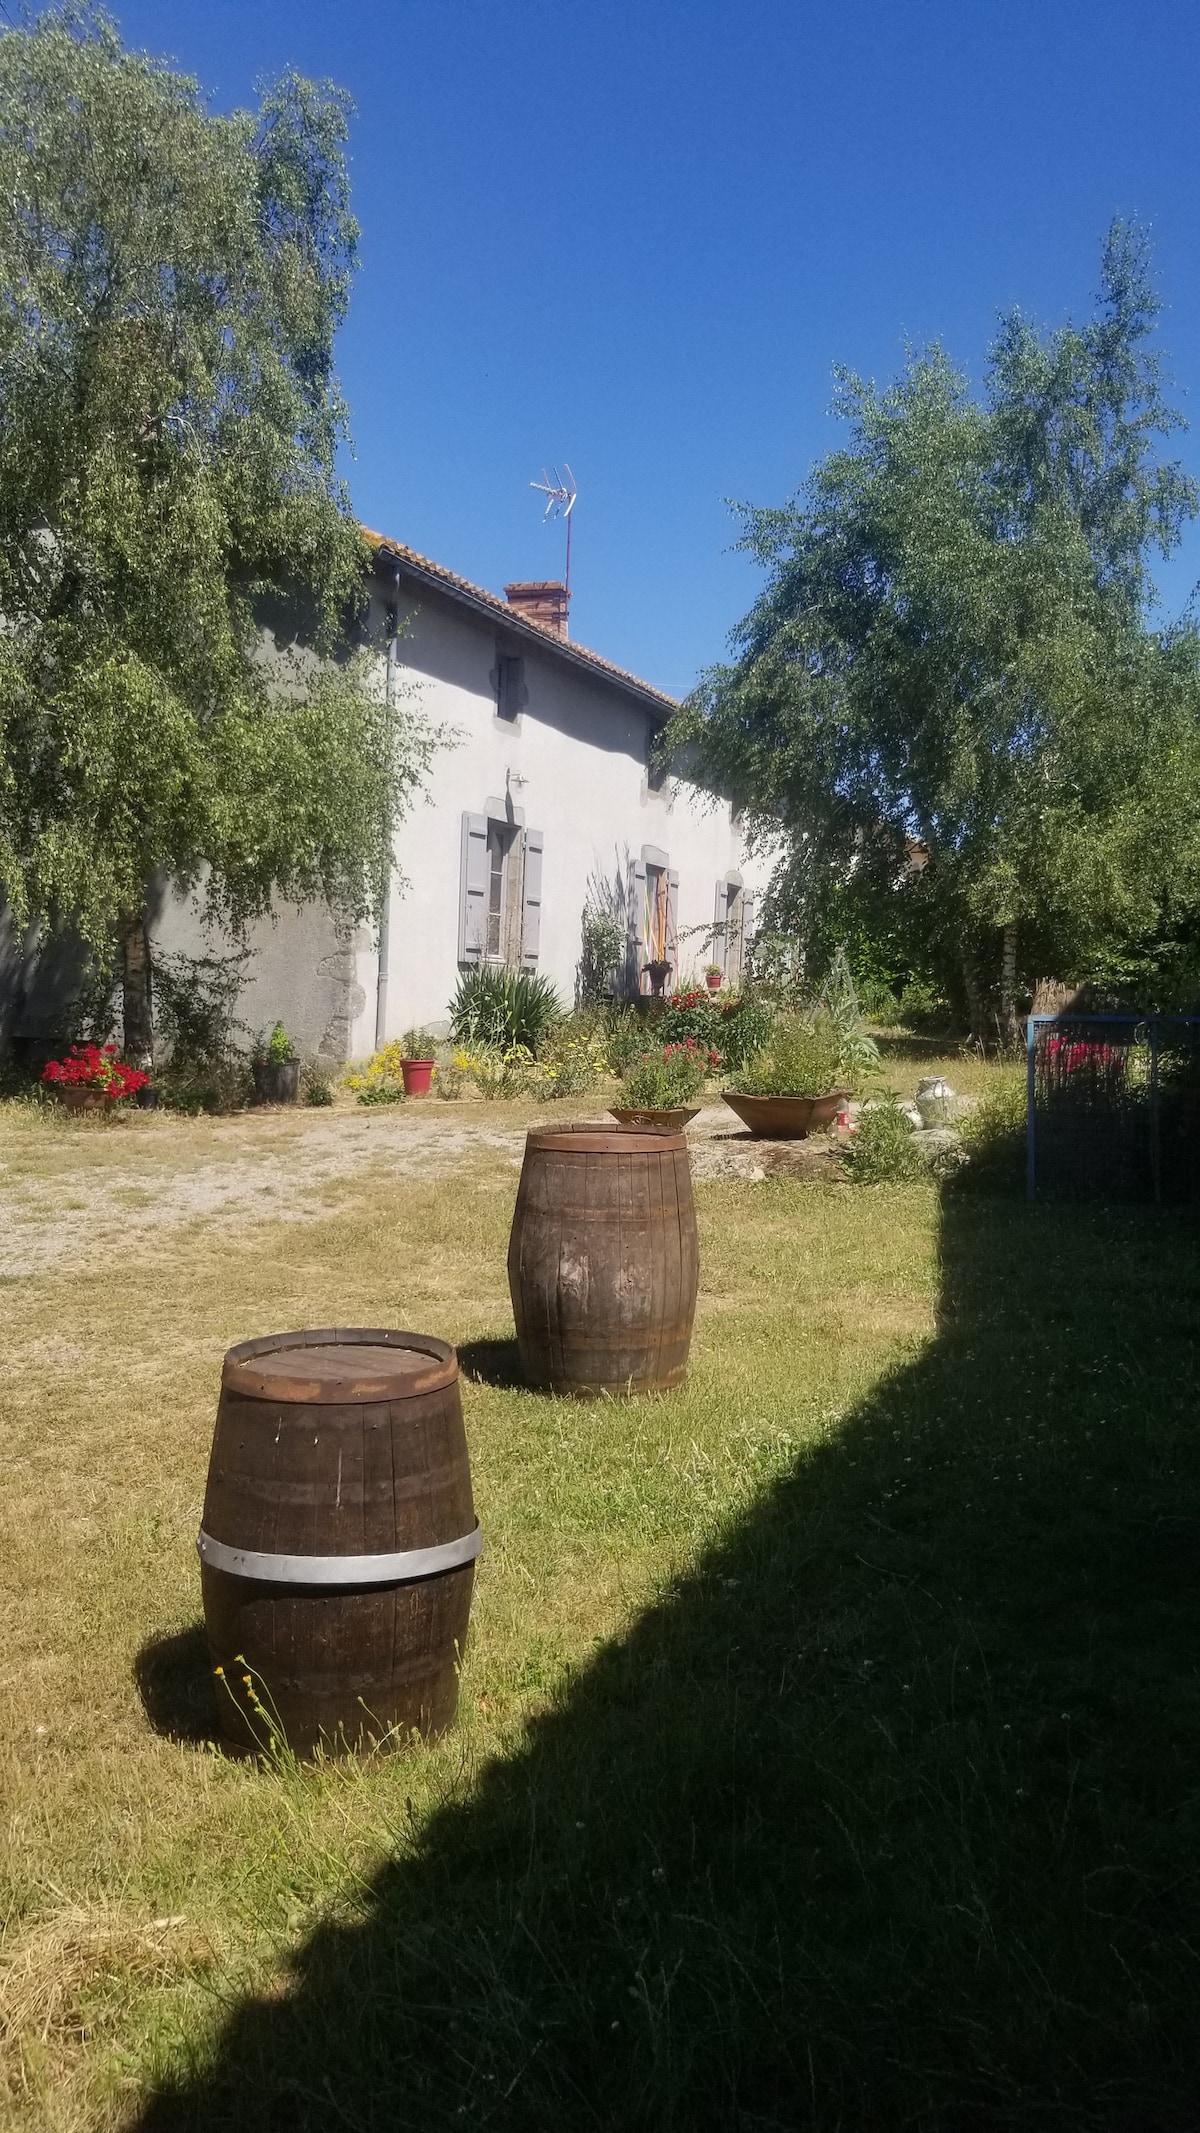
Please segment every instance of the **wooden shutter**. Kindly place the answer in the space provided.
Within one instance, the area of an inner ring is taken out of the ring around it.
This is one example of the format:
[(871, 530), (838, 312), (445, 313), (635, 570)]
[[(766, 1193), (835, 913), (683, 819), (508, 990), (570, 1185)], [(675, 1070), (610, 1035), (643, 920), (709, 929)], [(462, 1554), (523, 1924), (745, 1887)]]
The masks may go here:
[(521, 942), (521, 965), (526, 970), (536, 970), (540, 941), (544, 832), (527, 828), (524, 837), (524, 855)]
[(488, 824), (486, 816), (464, 812), (462, 819), (459, 918), (458, 959), (460, 965), (481, 963), (486, 939), (488, 872)]
[(633, 859), (631, 870), (631, 886), (628, 934), (628, 980), (631, 992), (638, 996), (642, 991), (645, 956), (644, 936), (643, 932), (646, 888), (647, 866), (643, 857)]
[(667, 869), (667, 895), (665, 952), (672, 965), (671, 983), (677, 987), (680, 977), (679, 964), (677, 914), (679, 878), (677, 870)]

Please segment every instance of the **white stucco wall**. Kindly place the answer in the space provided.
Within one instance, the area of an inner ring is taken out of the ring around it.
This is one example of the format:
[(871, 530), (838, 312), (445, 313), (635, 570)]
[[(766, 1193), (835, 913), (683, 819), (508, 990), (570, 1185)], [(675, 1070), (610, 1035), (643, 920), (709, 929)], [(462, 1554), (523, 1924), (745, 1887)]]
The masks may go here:
[[(457, 731), (434, 761), (426, 798), (418, 801), (396, 840), (397, 883), (391, 902), (386, 1034), (394, 1037), (416, 1022), (444, 1028), (457, 982), (462, 816), (508, 793), (526, 828), (544, 833), (539, 969), (553, 979), (565, 1003), (572, 1001), (590, 876), (624, 874), (644, 845), (664, 850), (678, 879), (679, 974), (702, 971), (709, 949), (702, 933), (688, 938), (688, 929), (711, 927), (718, 878), (740, 871), (748, 894), (758, 896), (764, 885), (760, 869), (747, 862), (729, 809), (670, 779), (662, 792), (650, 789), (645, 771), (650, 714), (635, 697), (525, 641), (506, 647), (522, 656), (527, 699), (515, 725), (498, 717), (493, 676), (504, 631), (440, 594), (421, 588), (420, 598), (401, 599), (400, 678), (431, 722)], [(357, 975), (363, 1006), (350, 1040), (356, 1057), (374, 1047), (377, 957), (370, 947), (358, 956)]]

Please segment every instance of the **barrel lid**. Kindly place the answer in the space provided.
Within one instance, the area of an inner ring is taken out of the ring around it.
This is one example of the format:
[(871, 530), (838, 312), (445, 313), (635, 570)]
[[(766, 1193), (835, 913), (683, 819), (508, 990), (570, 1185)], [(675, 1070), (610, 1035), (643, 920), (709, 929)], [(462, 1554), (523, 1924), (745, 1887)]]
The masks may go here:
[(287, 1403), (342, 1405), (407, 1398), (447, 1387), (458, 1378), (457, 1356), (452, 1346), (427, 1335), (392, 1329), (331, 1328), (279, 1333), (239, 1344), (225, 1354), (222, 1376), (223, 1388), (243, 1396)]
[(585, 1154), (599, 1153), (624, 1154), (643, 1152), (658, 1153), (688, 1149), (684, 1133), (598, 1121), (557, 1126), (531, 1129), (527, 1134), (526, 1149)]

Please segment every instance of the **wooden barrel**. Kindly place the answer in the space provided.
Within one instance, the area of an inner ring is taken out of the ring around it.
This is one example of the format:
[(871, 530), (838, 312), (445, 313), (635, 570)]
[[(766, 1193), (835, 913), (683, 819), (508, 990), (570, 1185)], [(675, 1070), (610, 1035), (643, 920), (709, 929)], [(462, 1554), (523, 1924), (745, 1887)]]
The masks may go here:
[(479, 1532), (474, 1513), (455, 1352), (444, 1342), (401, 1330), (334, 1329), (276, 1334), (232, 1348), (226, 1356), (198, 1547), (206, 1624), (223, 1734), (236, 1747), (265, 1746), (275, 1726), (298, 1755), (324, 1744), (339, 1751), (393, 1732), (435, 1735), (453, 1722), (457, 1704), (457, 1663), (466, 1639)]
[(685, 1378), (698, 1282), (698, 1244), (687, 1147), (683, 1134), (600, 1124), (529, 1132), (510, 1240), (508, 1274), (523, 1372), (532, 1386), (585, 1395), (668, 1389)]

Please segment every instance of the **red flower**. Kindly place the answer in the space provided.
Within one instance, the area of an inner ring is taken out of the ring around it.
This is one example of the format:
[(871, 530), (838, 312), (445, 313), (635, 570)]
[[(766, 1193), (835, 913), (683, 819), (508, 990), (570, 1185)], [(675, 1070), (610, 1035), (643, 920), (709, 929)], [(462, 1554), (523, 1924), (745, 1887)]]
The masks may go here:
[(42, 1080), (52, 1085), (96, 1089), (119, 1100), (134, 1094), (149, 1083), (149, 1075), (116, 1059), (116, 1044), (108, 1043), (102, 1047), (95, 1045), (73, 1046), (64, 1060), (48, 1062), (43, 1071)]

